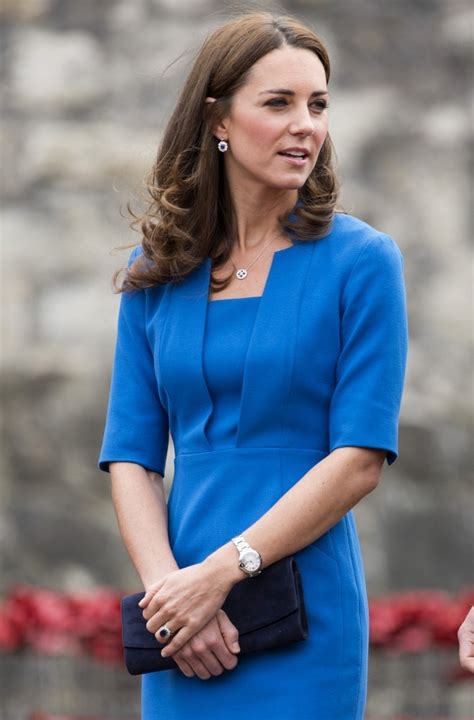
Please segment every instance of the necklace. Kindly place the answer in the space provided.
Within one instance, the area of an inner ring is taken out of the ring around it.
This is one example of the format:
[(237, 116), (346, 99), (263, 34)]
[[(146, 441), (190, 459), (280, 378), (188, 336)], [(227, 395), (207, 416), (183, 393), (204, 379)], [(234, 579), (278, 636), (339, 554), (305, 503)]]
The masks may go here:
[(237, 267), (232, 260), (232, 258), (230, 258), (235, 270), (235, 275), (237, 279), (242, 280), (246, 278), (248, 274), (248, 271), (250, 268), (257, 260), (268, 246), (272, 243), (274, 238), (272, 238), (268, 244), (263, 247), (263, 248), (253, 261), (246, 268), (240, 267), (242, 268), (237, 268)]

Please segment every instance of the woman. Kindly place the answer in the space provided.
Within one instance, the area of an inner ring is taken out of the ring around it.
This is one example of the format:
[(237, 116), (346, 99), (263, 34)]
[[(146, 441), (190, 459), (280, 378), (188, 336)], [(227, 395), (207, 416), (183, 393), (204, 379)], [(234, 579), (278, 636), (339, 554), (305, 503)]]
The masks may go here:
[[(111, 474), (113, 500), (124, 542), (147, 591), (142, 606), (150, 633), (171, 632), (165, 650), (180, 668), (142, 676), (142, 718), (227, 720), (271, 717), (323, 720), (361, 720), (365, 714), (368, 644), (368, 616), (364, 573), (352, 508), (378, 484), (384, 458), (391, 465), (397, 457), (397, 430), (407, 351), (407, 327), (402, 253), (391, 237), (336, 209), (338, 186), (332, 164), (328, 119), (329, 58), (322, 42), (312, 31), (292, 19), (259, 13), (242, 16), (221, 26), (203, 44), (165, 132), (150, 183), (152, 202), (142, 221), (143, 244), (131, 253), (122, 295), (108, 413), (99, 467)], [(233, 584), (293, 553), (301, 571), (309, 623), (309, 639), (281, 649), (238, 656), (238, 633), (221, 607)], [(173, 487), (166, 505), (162, 484), (170, 429), (176, 454)], [(251, 562), (239, 568), (239, 535), (253, 550)]]

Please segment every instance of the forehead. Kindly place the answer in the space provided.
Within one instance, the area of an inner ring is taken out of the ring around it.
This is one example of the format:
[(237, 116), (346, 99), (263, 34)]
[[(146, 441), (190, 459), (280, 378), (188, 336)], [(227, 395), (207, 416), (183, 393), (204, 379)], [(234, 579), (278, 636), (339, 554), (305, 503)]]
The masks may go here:
[(258, 91), (276, 87), (284, 87), (296, 91), (309, 89), (310, 93), (316, 90), (327, 90), (327, 85), (324, 67), (317, 55), (310, 50), (285, 45), (282, 47), (272, 51), (261, 58), (252, 66), (246, 83), (242, 89), (246, 88), (249, 91)]

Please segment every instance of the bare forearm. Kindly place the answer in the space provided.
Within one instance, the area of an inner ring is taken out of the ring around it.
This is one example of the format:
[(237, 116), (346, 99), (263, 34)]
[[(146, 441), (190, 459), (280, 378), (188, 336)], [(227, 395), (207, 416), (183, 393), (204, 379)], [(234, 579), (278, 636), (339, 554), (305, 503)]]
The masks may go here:
[[(259, 551), (262, 557), (262, 568), (305, 547), (322, 535), (377, 485), (385, 452), (358, 448), (341, 448), (333, 452), (312, 468), (294, 485), (262, 516), (251, 526), (241, 531), (250, 545)], [(226, 576), (230, 587), (247, 576), (237, 566), (237, 550), (230, 541), (207, 557), (205, 562), (215, 568), (216, 573)]]
[(169, 572), (179, 568), (170, 548), (168, 534), (167, 507), (161, 475), (148, 471), (138, 464), (122, 462), (110, 463), (110, 471), (112, 487), (112, 497), (120, 532), (127, 550), (145, 588)]

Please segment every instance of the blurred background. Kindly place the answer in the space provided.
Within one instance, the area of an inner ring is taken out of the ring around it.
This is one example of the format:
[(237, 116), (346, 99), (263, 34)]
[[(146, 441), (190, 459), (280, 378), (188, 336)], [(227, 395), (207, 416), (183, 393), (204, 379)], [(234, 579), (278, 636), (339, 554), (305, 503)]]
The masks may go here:
[[(119, 538), (110, 495), (109, 476), (96, 469), (107, 404), (119, 298), (111, 289), (112, 272), (125, 264), (130, 250), (115, 250), (141, 238), (129, 228), (125, 205), (141, 193), (144, 178), (153, 163), (161, 132), (197, 50), (210, 30), (240, 10), (264, 9), (293, 14), (309, 24), (326, 42), (332, 62), (330, 132), (337, 151), (344, 209), (392, 236), (404, 254), (410, 329), (410, 350), (400, 423), (399, 458), (390, 469), (385, 463), (381, 484), (356, 510), (374, 622), (370, 672), (368, 718), (473, 718), (472, 681), (459, 672), (453, 632), (473, 584), (472, 455), (472, 228), (468, 202), (472, 184), (472, 5), (462, 0), (304, 0), (242, 4), (210, 0), (5, 0), (0, 5), (2, 77), (1, 90), (1, 382), (3, 398), (0, 503), (0, 594), (4, 604), (0, 622), (0, 720), (45, 720), (50, 717), (139, 718), (139, 680), (127, 676), (117, 650), (117, 597), (137, 588), (138, 580)], [(80, 641), (70, 642), (79, 615), (87, 626)], [(165, 481), (172, 482), (173, 450), (171, 441)], [(103, 618), (104, 602), (113, 620)]]

